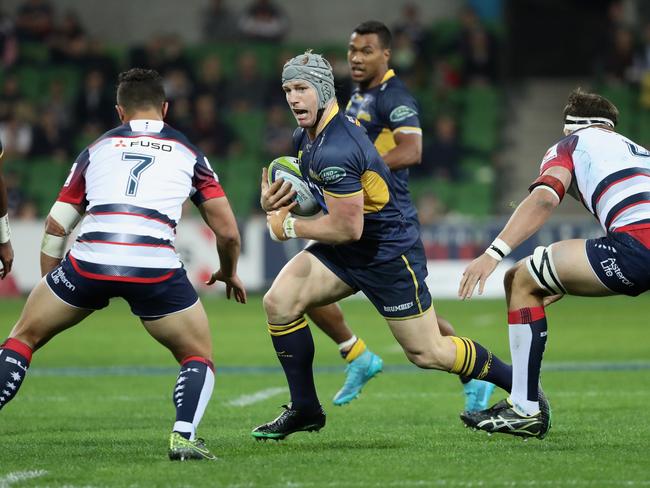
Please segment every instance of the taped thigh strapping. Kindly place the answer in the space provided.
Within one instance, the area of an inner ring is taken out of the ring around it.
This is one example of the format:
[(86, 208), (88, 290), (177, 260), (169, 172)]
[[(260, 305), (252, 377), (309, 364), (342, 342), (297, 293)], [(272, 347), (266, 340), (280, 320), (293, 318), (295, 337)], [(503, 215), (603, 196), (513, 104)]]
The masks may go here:
[(539, 286), (552, 295), (567, 294), (559, 278), (555, 269), (552, 256), (551, 247), (547, 247), (539, 246), (534, 250), (533, 255), (529, 257), (526, 263), (529, 272)]

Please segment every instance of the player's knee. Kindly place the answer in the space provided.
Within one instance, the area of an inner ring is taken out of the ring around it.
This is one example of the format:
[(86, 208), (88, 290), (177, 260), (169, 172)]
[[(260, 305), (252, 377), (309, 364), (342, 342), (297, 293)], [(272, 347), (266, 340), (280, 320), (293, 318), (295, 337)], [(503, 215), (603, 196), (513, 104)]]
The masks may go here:
[(281, 324), (293, 320), (304, 312), (301, 308), (299, 302), (296, 300), (289, 300), (287, 296), (272, 286), (263, 297), (263, 306), (269, 322)]

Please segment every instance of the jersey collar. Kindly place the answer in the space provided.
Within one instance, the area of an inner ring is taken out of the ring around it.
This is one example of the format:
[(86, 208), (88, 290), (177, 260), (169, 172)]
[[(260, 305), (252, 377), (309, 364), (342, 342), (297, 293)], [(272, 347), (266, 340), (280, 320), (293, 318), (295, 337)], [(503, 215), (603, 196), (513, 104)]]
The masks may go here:
[(384, 83), (396, 75), (393, 69), (389, 69), (385, 74), (380, 83), (380, 84)]
[(323, 116), (321, 123), (319, 123), (320, 128), (318, 130), (316, 134), (316, 138), (322, 132), (335, 116), (339, 111), (339, 107), (336, 101), (332, 106), (327, 114)]

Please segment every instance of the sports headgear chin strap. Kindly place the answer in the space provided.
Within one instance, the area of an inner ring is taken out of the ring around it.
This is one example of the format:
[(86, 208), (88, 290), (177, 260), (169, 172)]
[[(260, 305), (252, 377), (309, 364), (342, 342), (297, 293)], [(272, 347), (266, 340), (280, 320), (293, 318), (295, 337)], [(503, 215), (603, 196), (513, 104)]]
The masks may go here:
[(603, 117), (582, 117), (567, 115), (565, 119), (564, 131), (570, 131), (570, 132), (593, 125), (606, 125), (613, 129), (615, 125), (613, 121), (607, 118)]
[(282, 84), (295, 80), (302, 80), (311, 84), (316, 90), (318, 97), (318, 110), (323, 109), (331, 99), (335, 97), (334, 80), (331, 64), (322, 56), (318, 54), (314, 54), (308, 51), (291, 59), (285, 63), (282, 73)]

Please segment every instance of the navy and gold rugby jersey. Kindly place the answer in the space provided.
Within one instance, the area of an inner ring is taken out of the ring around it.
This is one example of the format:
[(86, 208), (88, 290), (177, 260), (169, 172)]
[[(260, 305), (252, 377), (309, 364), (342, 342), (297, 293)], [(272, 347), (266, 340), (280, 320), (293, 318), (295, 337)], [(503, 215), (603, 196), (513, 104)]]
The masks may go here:
[[(357, 87), (353, 93), (346, 109), (346, 114), (353, 116), (365, 127), (368, 136), (375, 146), (382, 157), (396, 146), (394, 136), (396, 132), (422, 134), (418, 113), (418, 107), (415, 100), (401, 80), (396, 76), (394, 71), (389, 69), (379, 85), (364, 91)], [(417, 220), (417, 212), (411, 200), (408, 185), (409, 169), (405, 168), (391, 172), (396, 181), (395, 187), (398, 200), (407, 218), (413, 218)]]
[(326, 116), (326, 126), (312, 142), (304, 129), (298, 128), (294, 134), (294, 147), (297, 152), (303, 177), (309, 185), (312, 193), (327, 214), (324, 194), (334, 197), (345, 197), (360, 193), (364, 195), (364, 227), (360, 241), (333, 246), (349, 267), (361, 267), (390, 260), (408, 251), (418, 239), (418, 231), (413, 222), (406, 219), (395, 198), (394, 182), (389, 170), (359, 124), (355, 119), (340, 112), (338, 106), (334, 106)]

